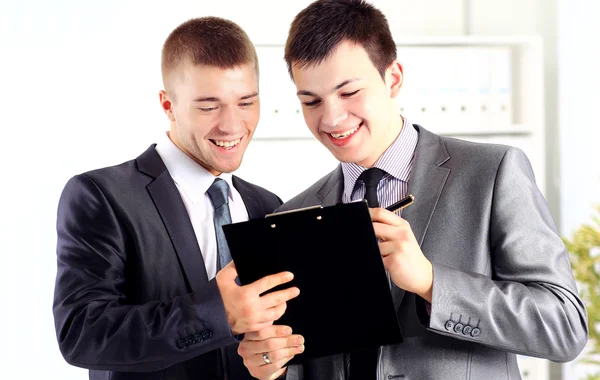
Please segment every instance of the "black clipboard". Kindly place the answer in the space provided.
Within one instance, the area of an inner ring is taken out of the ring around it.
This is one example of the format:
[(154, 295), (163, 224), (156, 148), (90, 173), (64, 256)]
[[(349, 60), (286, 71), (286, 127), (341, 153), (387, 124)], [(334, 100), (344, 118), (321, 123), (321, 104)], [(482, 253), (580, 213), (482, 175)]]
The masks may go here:
[(268, 217), (222, 226), (242, 285), (251, 283), (265, 276), (283, 271), (292, 271), (295, 277), (292, 282), (273, 289), (274, 290), (296, 285), (300, 290), (300, 296), (288, 302), (286, 312), (275, 324), (291, 325), (293, 332), (305, 336), (305, 352), (293, 358), (292, 363), (301, 362), (312, 358), (402, 342), (402, 336), (391, 294), (389, 281), (382, 261), (367, 205), (365, 201), (325, 207), (318, 206), (268, 215)]

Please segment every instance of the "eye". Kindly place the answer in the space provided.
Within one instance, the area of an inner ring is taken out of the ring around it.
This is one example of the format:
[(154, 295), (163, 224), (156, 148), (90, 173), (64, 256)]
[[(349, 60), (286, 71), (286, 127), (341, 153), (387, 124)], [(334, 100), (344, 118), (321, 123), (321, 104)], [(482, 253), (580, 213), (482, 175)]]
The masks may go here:
[(360, 89), (355, 91), (347, 93), (341, 93), (342, 97), (350, 97), (356, 94), (360, 91)]
[(254, 105), (254, 102), (244, 102), (239, 104), (241, 105), (239, 106), (246, 108), (251, 106)]
[(215, 110), (219, 107), (211, 107), (205, 108), (199, 107), (199, 111), (200, 110), (204, 112), (210, 112)]
[(308, 107), (314, 107), (318, 106), (321, 102), (321, 100), (312, 100), (314, 101), (307, 102), (303, 102), (304, 105)]

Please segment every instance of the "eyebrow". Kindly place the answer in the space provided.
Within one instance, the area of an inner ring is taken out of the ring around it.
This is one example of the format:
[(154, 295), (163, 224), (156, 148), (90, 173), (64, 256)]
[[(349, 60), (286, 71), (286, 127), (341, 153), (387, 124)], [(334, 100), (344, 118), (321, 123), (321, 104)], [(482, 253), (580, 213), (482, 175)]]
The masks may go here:
[[(219, 102), (220, 100), (219, 98), (210, 96), (208, 97), (199, 97), (194, 99), (194, 102)], [(258, 92), (255, 92), (250, 94), (242, 96), (239, 100), (244, 100), (252, 98), (258, 96)]]
[(255, 92), (250, 94), (240, 97), (242, 98), (239, 99), (244, 100), (248, 99), (258, 96), (258, 92)]
[[(348, 84), (352, 82), (354, 82), (360, 80), (359, 78), (353, 78), (344, 81), (334, 87), (332, 91), (336, 91)], [(317, 95), (309, 91), (303, 90), (299, 90), (296, 95), (301, 95), (312, 96), (316, 97)]]

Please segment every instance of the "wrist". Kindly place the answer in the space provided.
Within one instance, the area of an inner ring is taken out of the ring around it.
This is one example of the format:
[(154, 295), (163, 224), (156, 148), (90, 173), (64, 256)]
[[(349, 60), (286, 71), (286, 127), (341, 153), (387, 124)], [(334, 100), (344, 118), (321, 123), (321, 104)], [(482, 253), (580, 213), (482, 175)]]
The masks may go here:
[(421, 289), (417, 294), (418, 295), (425, 300), (430, 303), (432, 302), (433, 278), (433, 267), (430, 261), (426, 259), (426, 263), (425, 268), (423, 272), (423, 285)]

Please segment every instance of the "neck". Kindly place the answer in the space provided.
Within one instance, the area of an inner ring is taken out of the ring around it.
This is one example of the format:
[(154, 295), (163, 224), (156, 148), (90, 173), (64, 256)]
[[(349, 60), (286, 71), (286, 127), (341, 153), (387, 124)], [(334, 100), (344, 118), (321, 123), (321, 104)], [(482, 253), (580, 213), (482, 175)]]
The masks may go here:
[(387, 150), (394, 142), (398, 137), (402, 130), (404, 124), (404, 120), (401, 115), (395, 112), (392, 117), (390, 121), (390, 126), (386, 135), (383, 139), (381, 144), (382, 148), (369, 158), (362, 162), (356, 163), (365, 168), (372, 168), (379, 159)]
[(217, 177), (221, 175), (222, 173), (211, 167), (206, 164), (198, 159), (198, 158), (186, 149), (184, 145), (179, 141), (181, 140), (175, 139), (173, 138), (170, 131), (167, 131), (167, 136), (173, 143), (176, 147), (201, 166), (209, 172), (214, 176)]

